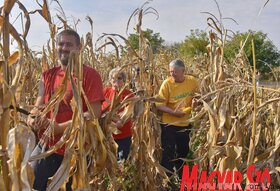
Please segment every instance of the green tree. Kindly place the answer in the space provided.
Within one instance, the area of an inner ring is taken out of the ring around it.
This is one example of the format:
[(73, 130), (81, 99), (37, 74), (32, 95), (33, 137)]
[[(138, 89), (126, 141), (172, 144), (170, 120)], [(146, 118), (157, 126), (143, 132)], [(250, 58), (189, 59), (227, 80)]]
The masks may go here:
[(258, 70), (262, 73), (266, 73), (271, 72), (271, 68), (276, 66), (280, 66), (280, 53), (275, 45), (268, 39), (267, 34), (266, 34), (261, 31), (247, 31), (249, 32), (242, 33), (238, 33), (228, 42), (226, 44), (224, 51), (224, 55), (226, 59), (230, 60), (235, 59), (236, 55), (238, 54), (240, 50), (240, 46), (241, 42), (244, 43), (248, 35), (249, 34), (250, 34), (246, 43), (244, 47), (244, 51), (248, 58), (251, 65), (253, 64), (253, 60), (252, 49), (251, 40), (254, 39), (255, 48), (256, 64)]
[[(163, 46), (164, 41), (162, 37), (161, 38), (160, 33), (154, 33), (154, 31), (150, 29), (145, 29), (147, 30), (143, 31), (144, 36), (150, 43), (154, 53), (157, 53)], [(130, 34), (128, 38), (128, 40), (131, 44), (134, 49), (139, 49), (139, 35), (137, 34)]]
[(193, 30), (191, 30), (191, 34), (187, 36), (186, 37), (184, 41), (184, 42), (179, 45), (179, 50), (182, 55), (188, 56), (192, 57), (196, 55), (202, 55), (207, 52), (206, 46), (208, 45), (208, 40), (207, 33), (204, 31), (197, 29)]

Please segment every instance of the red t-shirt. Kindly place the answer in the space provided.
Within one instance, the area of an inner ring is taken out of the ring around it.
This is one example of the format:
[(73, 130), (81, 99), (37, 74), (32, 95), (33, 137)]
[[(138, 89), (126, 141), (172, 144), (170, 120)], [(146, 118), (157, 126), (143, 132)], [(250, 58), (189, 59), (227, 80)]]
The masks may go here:
[[(88, 66), (84, 65), (83, 68), (83, 77), (84, 75), (82, 86), (89, 103), (92, 103), (96, 101), (104, 101), (103, 91), (103, 87), (101, 78), (98, 72), (94, 69)], [(45, 89), (44, 99), (45, 103), (48, 103), (51, 97), (54, 93), (60, 86), (62, 82), (63, 78), (66, 72), (62, 70), (60, 66), (59, 67), (55, 67), (43, 73), (42, 75)], [(70, 79), (68, 79), (67, 84), (67, 89), (63, 99), (59, 104), (58, 111), (55, 120), (59, 123), (65, 122), (72, 119), (73, 112), (70, 105), (70, 102), (73, 96), (72, 88), (71, 86)], [(62, 135), (56, 135), (53, 140), (49, 140), (48, 147), (52, 146), (58, 142)], [(59, 154), (64, 154), (65, 147), (63, 147), (55, 152)], [(88, 110), (85, 103), (83, 98), (83, 110), (84, 112)], [(47, 114), (49, 118), (53, 118), (53, 111)], [(75, 82), (77, 77), (74, 76)]]
[[(132, 134), (132, 129), (131, 131), (132, 125), (132, 121), (130, 120), (124, 124), (122, 128), (120, 128), (121, 133), (117, 134), (113, 134), (114, 139), (118, 140), (119, 139), (123, 139), (131, 136)], [(114, 92), (115, 94), (115, 91), (118, 96), (118, 91), (113, 89), (114, 88), (109, 87), (108, 88), (104, 88), (103, 93), (105, 98), (111, 101), (113, 100)], [(130, 91), (126, 89), (122, 92), (120, 99), (120, 101), (122, 101), (126, 99), (134, 96), (134, 94)], [(110, 104), (105, 100), (102, 105), (102, 110), (104, 110), (111, 105)], [(123, 110), (124, 109), (120, 109), (119, 112), (122, 112)]]

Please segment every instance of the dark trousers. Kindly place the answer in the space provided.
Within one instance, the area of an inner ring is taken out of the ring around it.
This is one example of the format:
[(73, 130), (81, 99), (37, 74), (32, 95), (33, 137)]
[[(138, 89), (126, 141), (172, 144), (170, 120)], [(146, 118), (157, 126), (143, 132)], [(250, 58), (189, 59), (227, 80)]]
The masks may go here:
[(126, 160), (128, 157), (130, 151), (131, 141), (131, 137), (126, 137), (128, 138), (119, 139), (114, 141), (118, 144), (118, 161), (124, 159)]
[[(34, 183), (33, 188), (40, 191), (45, 191), (47, 186), (48, 180), (48, 178), (53, 176), (61, 165), (63, 159), (63, 155), (55, 154), (53, 154), (49, 156), (43, 159), (42, 159), (36, 163), (35, 168), (34, 166), (35, 179)], [(67, 191), (71, 191), (72, 189), (71, 190), (72, 179), (70, 178), (68, 183), (66, 185), (66, 189)]]
[[(187, 155), (189, 151), (189, 134), (191, 126), (183, 127), (171, 125), (161, 124), (161, 142), (163, 151), (162, 152), (162, 156), (161, 165), (166, 168), (172, 172), (174, 172), (173, 171), (174, 166), (178, 172), (179, 177), (183, 176), (182, 175), (182, 171), (184, 163), (184, 161), (177, 158), (185, 158)], [(167, 173), (168, 176), (171, 176), (173, 174)]]

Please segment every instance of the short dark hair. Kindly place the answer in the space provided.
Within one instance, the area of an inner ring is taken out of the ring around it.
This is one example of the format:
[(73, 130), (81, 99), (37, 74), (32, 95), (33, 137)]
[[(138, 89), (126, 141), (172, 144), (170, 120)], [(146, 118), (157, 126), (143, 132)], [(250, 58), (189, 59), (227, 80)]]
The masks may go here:
[(64, 29), (64, 30), (60, 32), (57, 36), (57, 40), (58, 39), (63, 35), (65, 35), (74, 36), (76, 40), (77, 45), (80, 45), (81, 41), (80, 43), (80, 38), (79, 34), (75, 31), (71, 29)]

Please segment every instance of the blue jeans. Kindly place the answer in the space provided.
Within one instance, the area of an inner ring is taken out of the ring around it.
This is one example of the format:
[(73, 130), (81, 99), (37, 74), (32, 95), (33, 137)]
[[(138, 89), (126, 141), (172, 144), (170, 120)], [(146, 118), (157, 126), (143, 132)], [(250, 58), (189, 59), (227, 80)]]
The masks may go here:
[[(45, 191), (47, 186), (48, 180), (48, 178), (53, 176), (61, 165), (63, 159), (63, 155), (55, 154), (53, 154), (49, 156), (38, 161), (35, 166), (34, 168), (35, 180), (33, 186), (34, 189), (41, 191)], [(69, 180), (67, 184), (66, 185), (66, 190), (68, 191), (72, 191), (71, 187), (72, 183), (72, 178), (69, 178)]]
[(118, 145), (118, 161), (119, 161), (123, 159), (125, 159), (125, 161), (128, 157), (130, 151), (131, 141), (131, 136), (126, 138), (120, 139), (115, 140), (115, 141)]

